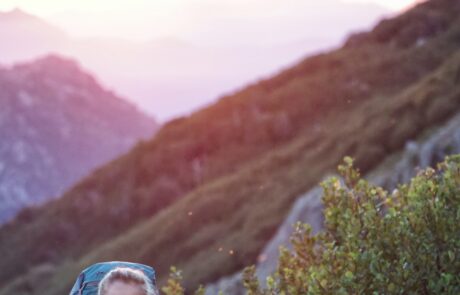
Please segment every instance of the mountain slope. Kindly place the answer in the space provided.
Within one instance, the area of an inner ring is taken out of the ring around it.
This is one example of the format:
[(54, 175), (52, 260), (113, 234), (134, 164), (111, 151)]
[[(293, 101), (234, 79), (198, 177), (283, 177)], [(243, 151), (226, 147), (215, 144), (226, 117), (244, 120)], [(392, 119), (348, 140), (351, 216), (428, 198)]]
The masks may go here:
[[(280, 224), (295, 198), (305, 192), (334, 167), (344, 155), (356, 156), (358, 165), (364, 172), (377, 165), (384, 157), (402, 148), (405, 142), (454, 114), (459, 109), (460, 95), (458, 85), (460, 61), (456, 53), (460, 48), (459, 1), (435, 0), (421, 5), (401, 16), (381, 23), (372, 32), (354, 36), (344, 47), (332, 52), (312, 57), (272, 78), (253, 85), (187, 118), (176, 120), (163, 127), (155, 138), (136, 147), (130, 153), (102, 168), (70, 190), (60, 199), (32, 212), (27, 219), (17, 219), (0, 230), (0, 252), (5, 253), (0, 274), (0, 286), (8, 283), (45, 263), (55, 264), (55, 275), (40, 292), (50, 294), (62, 294), (81, 267), (95, 261), (115, 258), (147, 262), (155, 265), (163, 279), (169, 266), (174, 264), (185, 270), (186, 286), (209, 282), (238, 270), (256, 260), (259, 252)], [(47, 241), (37, 245), (36, 240)]]
[[(200, 283), (209, 282), (255, 262), (262, 247), (284, 217), (292, 202), (325, 175), (332, 172), (332, 168), (347, 154), (355, 157), (363, 171), (367, 171), (381, 161), (387, 155), (399, 150), (390, 146), (411, 139), (460, 111), (460, 87), (452, 76), (460, 67), (460, 54), (456, 54), (436, 71), (401, 94), (387, 97), (384, 105), (379, 97), (368, 100), (345, 115), (338, 115), (334, 118), (329, 117), (321, 122), (329, 138), (325, 141), (319, 139), (314, 149), (310, 138), (298, 138), (285, 147), (277, 149), (255, 163), (242, 168), (237, 173), (202, 186), (150, 220), (93, 251), (80, 260), (80, 267), (96, 261), (119, 259), (142, 261), (156, 266), (160, 274), (160, 281), (164, 282), (170, 264), (183, 269), (187, 287), (195, 287)], [(347, 128), (342, 126), (347, 121)], [(140, 250), (136, 245), (143, 245)]]
[(99, 86), (93, 77), (83, 72), (75, 62), (55, 56), (48, 56), (37, 61), (8, 68), (0, 69), (0, 103), (2, 107), (0, 111), (0, 195), (0, 222), (12, 217), (18, 210), (27, 205), (36, 205), (59, 195), (72, 184), (98, 166), (105, 163), (129, 149), (140, 139), (152, 136), (155, 126), (155, 122), (115, 95)]
[[(364, 177), (372, 184), (380, 186), (391, 193), (399, 184), (407, 184), (420, 170), (428, 167), (434, 167), (439, 163), (444, 161), (446, 156), (454, 155), (460, 153), (460, 111), (454, 117), (419, 136), (417, 141), (411, 141), (406, 144), (404, 150), (388, 157), (376, 167)], [(257, 275), (261, 284), (265, 285), (267, 277), (277, 270), (279, 258), (279, 247), (284, 246), (292, 249), (290, 238), (293, 232), (293, 225), (298, 222), (309, 223), (312, 227), (312, 233), (314, 234), (324, 229), (324, 222), (322, 200), (323, 191), (320, 186), (316, 186), (297, 199), (284, 220), (273, 237), (266, 245), (258, 257), (257, 266)], [(246, 294), (242, 281), (243, 275), (242, 271), (230, 276), (222, 278), (217, 282), (206, 286), (206, 294), (212, 295), (217, 294), (221, 289), (225, 294), (240, 295)]]

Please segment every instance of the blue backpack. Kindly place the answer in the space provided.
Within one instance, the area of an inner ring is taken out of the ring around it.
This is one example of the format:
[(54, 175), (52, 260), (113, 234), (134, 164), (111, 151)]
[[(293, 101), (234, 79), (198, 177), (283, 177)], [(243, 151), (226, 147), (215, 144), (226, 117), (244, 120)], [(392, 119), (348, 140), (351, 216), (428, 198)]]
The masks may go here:
[(113, 262), (98, 263), (91, 266), (82, 271), (78, 277), (69, 295), (97, 295), (99, 282), (103, 279), (106, 274), (112, 270), (119, 267), (125, 267), (134, 269), (142, 271), (152, 282), (155, 287), (156, 285), (155, 272), (153, 268), (149, 266), (141, 264), (135, 263), (113, 261)]

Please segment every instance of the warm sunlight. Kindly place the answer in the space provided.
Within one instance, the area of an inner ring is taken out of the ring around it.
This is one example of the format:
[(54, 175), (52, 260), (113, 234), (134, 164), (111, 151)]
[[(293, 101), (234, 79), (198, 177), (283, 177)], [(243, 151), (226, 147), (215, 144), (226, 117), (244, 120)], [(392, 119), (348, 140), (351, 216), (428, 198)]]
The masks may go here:
[(413, 0), (345, 0), (344, 1), (348, 2), (352, 2), (373, 3), (378, 4), (380, 5), (391, 9), (397, 11), (404, 9), (409, 7), (415, 3), (421, 1)]
[[(19, 8), (45, 18), (63, 27), (74, 35), (81, 36), (92, 36), (99, 35), (138, 40), (145, 40), (153, 37), (165, 35), (175, 32), (178, 23), (180, 22), (175, 15), (177, 10), (176, 5), (181, 0), (157, 0), (153, 1), (137, 0), (133, 0), (128, 2), (122, 1), (100, 0), (72, 0), (68, 1), (52, 0), (7, 0), (0, 3), (0, 10), (9, 10), (15, 8)], [(146, 24), (151, 24), (154, 20), (155, 26)]]
[[(162, 120), (193, 110), (246, 83), (271, 74), (297, 61), (308, 53), (339, 45), (350, 32), (369, 28), (381, 18), (392, 15), (415, 0), (328, 0), (324, 1), (308, 0), (221, 0), (217, 3), (213, 0), (137, 0), (125, 1), (103, 0), (1, 0), (0, 11), (6, 11), (18, 8), (24, 12), (38, 17), (44, 22), (41, 29), (32, 23), (33, 30), (39, 30), (50, 42), (42, 40), (35, 45), (31, 44), (5, 52), (0, 57), (0, 63), (31, 58), (46, 52), (56, 52), (77, 58), (81, 64), (93, 71), (104, 83)], [(68, 36), (66, 40), (57, 38), (50, 24)], [(22, 31), (14, 37), (27, 39)], [(176, 79), (184, 80), (180, 87), (176, 87)], [(104, 54), (109, 49), (112, 55)], [(10, 43), (3, 46), (15, 47)]]
[[(199, 24), (219, 17), (223, 20), (236, 16), (240, 18), (246, 16), (264, 14), (264, 17), (270, 18), (290, 8), (296, 9), (301, 2), (311, 7), (318, 1), (308, 0), (290, 0), (282, 3), (274, 0), (261, 1), (257, 0), (227, 0), (219, 1), (219, 5), (209, 0), (157, 0), (153, 1), (141, 0), (124, 1), (102, 0), (70, 0), (66, 1), (58, 0), (1, 0), (0, 5), (0, 10), (9, 10), (17, 7), (46, 18), (60, 25), (75, 35), (86, 36), (103, 35), (137, 40), (141, 40), (173, 34), (180, 34), (187, 35), (192, 30), (203, 31), (207, 28), (201, 28)], [(396, 11), (405, 8), (416, 0), (329, 0), (317, 5), (328, 7), (332, 10), (341, 2), (357, 2), (375, 4)], [(265, 9), (260, 9), (262, 4)]]
[(94, 11), (124, 11), (128, 12), (129, 10), (144, 7), (142, 8), (150, 7), (148, 8), (158, 9), (170, 7), (181, 1), (182, 0), (157, 0), (153, 1), (139, 0), (132, 0), (128, 2), (123, 1), (101, 0), (72, 0), (68, 1), (56, 0), (2, 0), (0, 6), (3, 8), (8, 8), (20, 7), (27, 8), (36, 12), (46, 13), (50, 13), (68, 10), (87, 11), (87, 12)]

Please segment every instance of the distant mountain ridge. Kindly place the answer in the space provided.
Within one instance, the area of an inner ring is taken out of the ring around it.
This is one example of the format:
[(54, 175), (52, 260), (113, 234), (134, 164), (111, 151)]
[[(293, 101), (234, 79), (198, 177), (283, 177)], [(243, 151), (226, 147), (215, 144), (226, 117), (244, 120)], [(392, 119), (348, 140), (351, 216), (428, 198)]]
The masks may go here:
[(4, 22), (9, 21), (31, 21), (35, 20), (41, 22), (42, 22), (39, 18), (33, 15), (28, 13), (17, 7), (9, 11), (0, 12), (0, 21)]
[(20, 9), (15, 9), (8, 12), (0, 12), (0, 35), (3, 41), (0, 44), (0, 63), (14, 62), (15, 63), (21, 61), (39, 58), (37, 57), (53, 53), (58, 53), (60, 49), (65, 48), (70, 40), (65, 32), (58, 28), (39, 18)]
[(102, 88), (92, 76), (82, 71), (76, 62), (56, 56), (48, 56), (36, 61), (0, 69), (0, 211), (0, 222), (7, 220), (24, 206), (40, 204), (49, 199), (58, 196), (72, 184), (98, 166), (118, 156), (133, 146), (138, 140), (152, 136), (156, 126), (154, 120), (137, 110), (134, 106), (119, 98), (113, 93)]
[[(75, 37), (55, 25), (66, 22), (54, 17), (40, 19), (20, 9), (0, 14), (0, 40), (9, 40), (0, 44), (0, 63), (16, 62), (37, 57), (50, 52), (74, 57), (93, 72), (106, 84), (116, 88), (118, 92), (132, 99), (144, 109), (162, 120), (171, 118), (171, 114), (186, 114), (226, 93), (233, 91), (241, 85), (296, 62), (312, 51), (335, 45), (335, 40), (342, 38), (344, 28), (359, 28), (353, 23), (367, 25), (373, 23), (375, 19), (388, 11), (375, 5), (355, 3), (348, 3), (338, 0), (328, 0), (332, 5), (299, 0), (289, 1), (289, 7), (297, 7), (296, 16), (287, 17), (283, 14), (275, 14), (277, 29), (273, 30), (271, 20), (258, 13), (257, 21), (246, 19), (233, 23), (219, 22), (207, 30), (218, 36), (227, 30), (233, 33), (227, 33), (229, 40), (238, 35), (245, 40), (237, 44), (228, 45), (212, 45), (212, 41), (220, 38), (202, 36), (198, 40), (185, 36), (167, 36), (155, 38), (149, 41), (135, 41), (97, 35), (93, 37)], [(275, 35), (269, 38), (270, 44), (249, 42), (261, 36), (268, 36), (271, 29)], [(335, 20), (327, 23), (327, 18), (307, 17), (319, 12)], [(77, 26), (84, 26), (84, 15), (75, 16)], [(189, 7), (199, 16), (202, 12), (197, 5)], [(323, 27), (326, 32), (319, 34), (312, 26)], [(218, 17), (219, 11), (210, 12), (214, 17)], [(73, 16), (63, 14), (63, 20)], [(349, 19), (349, 14), (355, 15), (354, 19)], [(201, 24), (203, 20), (197, 19), (197, 24)], [(328, 10), (328, 6), (334, 7), (333, 11)], [(251, 1), (253, 7), (258, 1)], [(280, 35), (279, 30), (287, 33)], [(8, 20), (2, 23), (2, 17)], [(181, 87), (176, 87), (179, 80)]]

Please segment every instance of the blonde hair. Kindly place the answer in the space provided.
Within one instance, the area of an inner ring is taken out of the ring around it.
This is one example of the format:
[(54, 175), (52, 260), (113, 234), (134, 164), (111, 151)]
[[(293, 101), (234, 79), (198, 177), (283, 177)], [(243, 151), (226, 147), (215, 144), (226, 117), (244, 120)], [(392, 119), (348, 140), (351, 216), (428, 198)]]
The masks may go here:
[(145, 291), (145, 295), (157, 295), (158, 293), (152, 282), (142, 271), (126, 267), (119, 267), (112, 270), (106, 274), (104, 278), (100, 281), (98, 289), (98, 295), (105, 295), (107, 289), (109, 285), (116, 281), (120, 281), (128, 284), (132, 284), (137, 285), (142, 288), (143, 291)]

